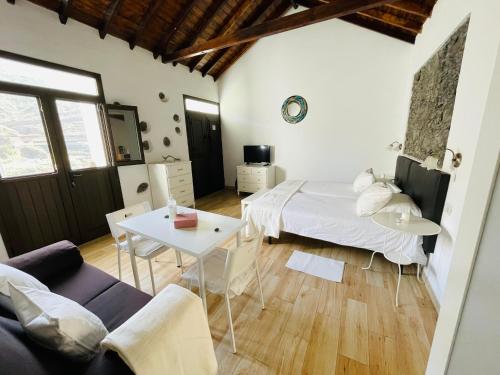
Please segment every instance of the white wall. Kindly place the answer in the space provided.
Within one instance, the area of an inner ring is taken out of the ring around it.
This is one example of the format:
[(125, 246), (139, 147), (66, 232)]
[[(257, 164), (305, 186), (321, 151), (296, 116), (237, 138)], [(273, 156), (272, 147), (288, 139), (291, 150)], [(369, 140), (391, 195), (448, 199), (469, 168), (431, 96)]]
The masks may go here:
[[(470, 14), (471, 18), (456, 98), (454, 112), (448, 142), (448, 147), (463, 154), (464, 160), (460, 168), (453, 171), (444, 214), (441, 222), (444, 232), (439, 237), (434, 254), (430, 258), (429, 266), (425, 269), (425, 275), (438, 302), (442, 301), (447, 282), (449, 269), (459, 234), (460, 223), (463, 219), (463, 211), (467, 189), (473, 168), (473, 156), (478, 146), (478, 139), (496, 57), (496, 50), (500, 36), (497, 18), (500, 5), (497, 1), (491, 0), (468, 1), (464, 0), (439, 0), (434, 9), (432, 17), (426, 22), (422, 34), (418, 37), (412, 53), (412, 62), (411, 73), (415, 74)], [(445, 168), (449, 165), (450, 153), (448, 153), (444, 164)]]
[[(171, 154), (184, 159), (188, 159), (188, 147), (185, 128), (183, 100), (182, 95), (186, 94), (218, 102), (217, 86), (211, 77), (202, 78), (199, 72), (190, 73), (186, 67), (179, 65), (175, 67), (153, 60), (151, 52), (138, 48), (131, 52), (127, 43), (109, 35), (104, 40), (100, 39), (96, 30), (70, 19), (66, 25), (61, 24), (56, 13), (37, 6), (27, 1), (19, 1), (13, 6), (4, 1), (0, 1), (0, 49), (101, 74), (107, 103), (117, 101), (123, 104), (138, 106), (140, 120), (147, 121), (152, 129), (142, 138), (150, 141), (152, 147), (150, 152), (146, 152), (146, 162), (162, 161), (161, 155)], [(161, 90), (171, 99), (168, 103), (161, 102), (157, 96)], [(170, 148), (165, 148), (162, 143), (163, 136), (168, 136), (172, 142)], [(177, 113), (182, 119), (180, 124), (175, 123), (171, 117)], [(181, 135), (175, 134), (174, 127), (180, 125)]]
[[(331, 179), (349, 182), (363, 169), (374, 167), (377, 172), (394, 174), (396, 154), (386, 151), (385, 146), (395, 140), (402, 141), (412, 80), (408, 73), (411, 45), (342, 21), (332, 20), (277, 35), (260, 40), (234, 65), (219, 80), (224, 158), (226, 185), (234, 185), (236, 172), (235, 167), (243, 161), (243, 144), (269, 144), (275, 147), (274, 163), (277, 167), (277, 182), (286, 178)], [(281, 105), (286, 98), (294, 94), (303, 96), (308, 101), (309, 111), (304, 121), (296, 125), (287, 124), (281, 117)]]
[[(464, 139), (469, 134), (474, 135), (476, 149), (467, 155), (470, 171), (467, 182), (460, 180), (461, 185), (459, 193), (464, 195), (458, 198), (458, 192), (453, 196), (463, 207), (452, 249), (452, 257), (450, 261), (448, 277), (429, 359), (427, 375), (442, 374), (446, 372), (471, 274), (473, 269), (493, 182), (500, 152), (500, 27), (497, 21), (500, 14), (500, 3), (495, 0), (481, 0), (472, 6), (472, 19), (475, 20), (473, 32), (470, 42), (475, 45), (474, 52), (474, 66), (468, 67), (477, 71), (476, 78), (481, 81), (484, 74), (489, 74), (493, 78), (491, 85), (481, 82), (479, 86), (485, 88), (487, 98), (481, 95), (484, 100), (482, 114), (469, 117), (469, 124), (463, 123), (462, 131)], [(498, 285), (493, 283), (485, 286), (485, 298), (496, 299)], [(474, 113), (476, 96), (484, 91), (476, 89), (469, 93), (470, 110)], [(481, 342), (473, 342), (478, 347), (492, 345), (498, 349), (498, 342), (486, 341), (493, 336), (481, 337)], [(476, 321), (476, 325), (487, 325), (488, 329), (498, 331), (498, 327), (494, 323), (483, 318), (483, 321)], [(476, 363), (481, 360), (469, 351), (462, 360)], [(489, 257), (488, 261), (498, 268), (497, 254)], [(458, 2), (447, 1), (447, 11), (451, 11)], [(480, 364), (474, 367), (477, 373), (489, 373), (480, 371)], [(472, 80), (474, 75), (465, 74)], [(491, 71), (493, 63), (496, 70)]]

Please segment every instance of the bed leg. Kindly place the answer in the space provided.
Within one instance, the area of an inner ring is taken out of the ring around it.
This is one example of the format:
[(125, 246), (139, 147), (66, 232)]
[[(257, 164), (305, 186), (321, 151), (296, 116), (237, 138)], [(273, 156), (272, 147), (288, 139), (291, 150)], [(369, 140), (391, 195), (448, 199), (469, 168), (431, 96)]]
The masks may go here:
[(268, 236), (268, 244), (271, 245), (272, 245), (272, 237), (270, 236)]

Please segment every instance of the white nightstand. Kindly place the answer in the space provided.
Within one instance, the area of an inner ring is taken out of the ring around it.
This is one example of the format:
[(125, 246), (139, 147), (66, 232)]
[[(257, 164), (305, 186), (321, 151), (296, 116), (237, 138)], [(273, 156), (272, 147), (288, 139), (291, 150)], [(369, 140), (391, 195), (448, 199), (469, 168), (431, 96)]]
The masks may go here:
[[(387, 229), (401, 232), (412, 235), (423, 236), (430, 236), (439, 234), (441, 231), (441, 227), (437, 224), (427, 219), (410, 215), (410, 222), (400, 222), (401, 213), (378, 213), (372, 216), (372, 221), (377, 224)], [(386, 250), (385, 248), (383, 254), (386, 259), (398, 265), (398, 280), (396, 294), (396, 306), (398, 306), (398, 300), (401, 277), (401, 266), (408, 265), (413, 263), (409, 257), (403, 253), (403, 243), (400, 248)], [(369, 266), (363, 269), (369, 269), (371, 266), (375, 252), (373, 252)], [(419, 278), (420, 272), (420, 264), (418, 264), (418, 269), (417, 278)]]

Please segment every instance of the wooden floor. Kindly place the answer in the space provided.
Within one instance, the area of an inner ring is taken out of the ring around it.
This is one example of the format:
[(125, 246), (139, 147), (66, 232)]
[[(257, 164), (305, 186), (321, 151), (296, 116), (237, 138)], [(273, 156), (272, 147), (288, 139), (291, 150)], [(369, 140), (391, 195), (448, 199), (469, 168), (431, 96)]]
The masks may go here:
[[(208, 295), (209, 322), (221, 374), (424, 374), (436, 321), (437, 314), (424, 285), (418, 282), (414, 275), (403, 276), (400, 294), (400, 307), (395, 309), (394, 300), (397, 273), (396, 266), (376, 256), (371, 272), (360, 269), (368, 262), (370, 253), (365, 250), (344, 247), (283, 233), (278, 242), (272, 245), (264, 244), (260, 256), (260, 266), (262, 274), (266, 309), (261, 311), (256, 283), (251, 284), (244, 294), (232, 300), (233, 314), (238, 354), (232, 355), (225, 306), (222, 297)], [(346, 262), (343, 283), (331, 282), (285, 268), (288, 257), (296, 249)], [(83, 257), (92, 264), (117, 277), (117, 260), (111, 237), (105, 237), (82, 246)], [(197, 208), (236, 217), (240, 217), (240, 202), (235, 192), (226, 191), (204, 198), (197, 202)], [(158, 258), (154, 265), (157, 285), (161, 289), (170, 283), (181, 283), (173, 252), (169, 251)], [(142, 289), (150, 294), (151, 286), (146, 262), (138, 260)], [(134, 285), (128, 256), (123, 255), (124, 281)], [(189, 265), (194, 259), (185, 256), (184, 263)]]

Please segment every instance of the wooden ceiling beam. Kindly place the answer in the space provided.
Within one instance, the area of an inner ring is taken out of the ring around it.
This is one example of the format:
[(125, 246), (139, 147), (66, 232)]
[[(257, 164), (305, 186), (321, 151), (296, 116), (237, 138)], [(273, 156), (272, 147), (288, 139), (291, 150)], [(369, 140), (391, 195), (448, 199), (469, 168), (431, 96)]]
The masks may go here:
[[(263, 22), (262, 18), (266, 10), (269, 6), (269, 3), (265, 0), (261, 2), (243, 22), (240, 27), (240, 30)], [(225, 53), (226, 51), (223, 49), (218, 51), (207, 60), (201, 69), (202, 76), (206, 76), (206, 75)]]
[(212, 52), (217, 50), (252, 41), (264, 37), (277, 34), (327, 20), (337, 18), (389, 3), (395, 0), (343, 0), (311, 8), (307, 10), (243, 29), (237, 31), (230, 35), (218, 37), (201, 44), (168, 54), (166, 56), (166, 61), (170, 62)]
[(410, 31), (395, 27), (392, 27), (386, 23), (372, 18), (367, 17), (361, 14), (352, 14), (341, 18), (342, 20), (370, 30), (378, 32), (412, 44), (414, 44), (416, 39), (417, 32)]
[(59, 16), (59, 19), (62, 24), (66, 24), (68, 19), (68, 15), (71, 8), (72, 2), (72, 0), (61, 0), (59, 6), (58, 12)]
[(133, 50), (138, 43), (143, 39), (144, 33), (153, 17), (155, 16), (159, 8), (163, 4), (163, 0), (151, 0), (147, 9), (147, 10), (135, 32), (134, 36), (129, 40), (129, 47)]
[[(229, 30), (231, 30), (231, 28), (247, 10), (248, 6), (250, 6), (253, 0), (240, 0), (240, 2), (234, 7), (232, 9), (225, 19), (219, 26), (212, 35), (221, 36), (225, 34)], [(188, 65), (191, 72), (192, 72), (203, 58), (205, 55), (201, 54), (194, 58)], [(168, 61), (165, 55), (163, 60)]]
[(388, 4), (386, 6), (403, 11), (422, 17), (427, 18), (432, 15), (433, 6), (426, 5), (419, 1), (411, 0), (401, 0), (396, 2)]
[(103, 21), (99, 29), (99, 35), (101, 39), (104, 39), (108, 32), (110, 26), (113, 20), (113, 19), (117, 13), (119, 8), (123, 1), (124, 0), (113, 0), (113, 1), (107, 9), (105, 13)]
[[(255, 44), (255, 41), (239, 46), (239, 49), (222, 67), (218, 69), (217, 73), (213, 76), (215, 81), (231, 66), (244, 54)], [(280, 17), (292, 6), (295, 6), (287, 1), (289, 0), (284, 0), (266, 19), (266, 21)], [(225, 53), (230, 53), (231, 49)]]
[(167, 50), (170, 42), (173, 36), (185, 20), (191, 11), (194, 6), (197, 2), (197, 0), (191, 0), (188, 5), (181, 8), (180, 14), (176, 16), (176, 21), (165, 30), (160, 39), (160, 41), (153, 51), (153, 55), (155, 59)]
[(422, 29), (422, 23), (417, 22), (407, 18), (398, 17), (387, 13), (382, 9), (378, 8), (375, 8), (364, 11), (357, 13), (366, 17), (381, 21), (391, 26), (409, 31), (413, 33), (420, 33)]
[(225, 2), (227, 0), (214, 0), (210, 5), (204, 13), (188, 38), (181, 45), (178, 49), (186, 48), (193, 45), (198, 39), (207, 26), (212, 20), (214, 16), (220, 8)]

